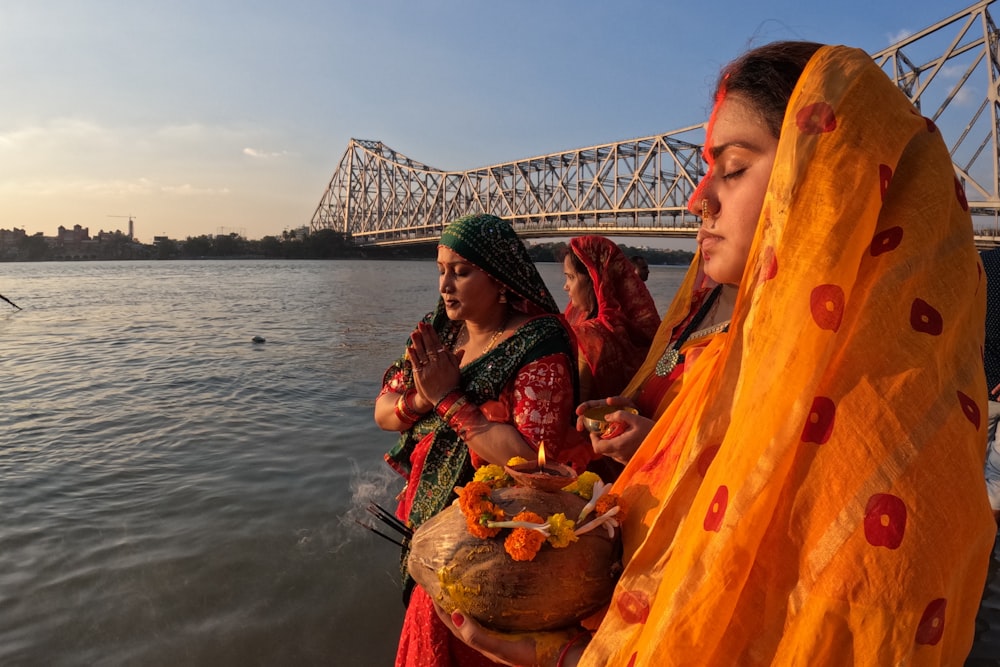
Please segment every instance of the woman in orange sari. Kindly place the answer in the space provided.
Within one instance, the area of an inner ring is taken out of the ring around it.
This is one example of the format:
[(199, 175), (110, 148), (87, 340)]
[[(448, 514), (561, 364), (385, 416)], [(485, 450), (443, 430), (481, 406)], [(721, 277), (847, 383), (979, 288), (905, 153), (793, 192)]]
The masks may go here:
[(486, 632), (460, 614), (443, 618), (464, 641), (510, 664), (537, 665), (959, 665), (968, 654), (995, 528), (982, 479), (987, 395), (982, 359), (985, 282), (973, 241), (968, 205), (937, 127), (917, 111), (864, 51), (796, 42), (772, 44), (750, 52), (723, 70), (707, 135), (708, 171), (690, 206), (704, 217), (698, 238), (705, 272), (717, 282), (738, 286), (729, 332), (713, 340), (689, 369), (689, 376), (614, 485), (627, 510), (622, 528), (624, 570), (606, 612), (593, 631), (507, 636)]

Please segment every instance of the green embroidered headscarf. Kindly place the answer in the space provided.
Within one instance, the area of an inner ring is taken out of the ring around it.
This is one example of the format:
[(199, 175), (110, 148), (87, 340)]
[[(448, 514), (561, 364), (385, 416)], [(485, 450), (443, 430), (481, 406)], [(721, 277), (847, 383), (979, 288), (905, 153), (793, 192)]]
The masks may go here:
[(442, 233), (440, 244), (452, 250), (500, 282), (513, 292), (543, 311), (556, 314), (560, 312), (523, 243), (507, 221), (492, 215), (484, 214), (475, 214), (462, 217), (449, 224)]

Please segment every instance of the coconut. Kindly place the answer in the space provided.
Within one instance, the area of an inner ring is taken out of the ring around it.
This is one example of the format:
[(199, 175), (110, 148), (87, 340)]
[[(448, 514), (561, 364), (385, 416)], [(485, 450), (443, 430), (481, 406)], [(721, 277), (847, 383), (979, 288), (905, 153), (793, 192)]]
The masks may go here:
[[(603, 526), (586, 533), (566, 547), (556, 548), (546, 542), (531, 561), (514, 561), (504, 549), (504, 540), (511, 530), (505, 529), (493, 538), (483, 539), (469, 533), (464, 515), (457, 504), (453, 504), (420, 526), (413, 534), (407, 566), (410, 574), (447, 613), (458, 611), (473, 618), (486, 627), (503, 632), (543, 631), (570, 627), (608, 603), (620, 570), (620, 540), (610, 537)], [(563, 491), (550, 492), (524, 487), (514, 486), (492, 490), (491, 499), (509, 518), (526, 509), (544, 518), (559, 512), (574, 521), (586, 503), (577, 495)]]

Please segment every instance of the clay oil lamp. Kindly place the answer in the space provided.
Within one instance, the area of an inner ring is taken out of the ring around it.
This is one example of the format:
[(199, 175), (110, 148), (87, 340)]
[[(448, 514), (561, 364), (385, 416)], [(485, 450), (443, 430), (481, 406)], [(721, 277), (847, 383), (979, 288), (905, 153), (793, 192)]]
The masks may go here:
[(577, 474), (570, 466), (546, 461), (544, 442), (539, 444), (537, 462), (527, 462), (505, 467), (506, 472), (514, 479), (517, 485), (543, 491), (553, 492), (558, 491), (571, 484), (576, 480)]

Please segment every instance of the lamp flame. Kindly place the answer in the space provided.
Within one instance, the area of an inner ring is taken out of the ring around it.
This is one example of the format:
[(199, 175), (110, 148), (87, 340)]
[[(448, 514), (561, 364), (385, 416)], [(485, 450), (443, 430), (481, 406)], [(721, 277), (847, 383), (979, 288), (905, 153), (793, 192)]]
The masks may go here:
[(543, 441), (539, 443), (538, 456), (538, 464), (539, 470), (544, 470), (546, 463), (546, 459), (544, 445)]

